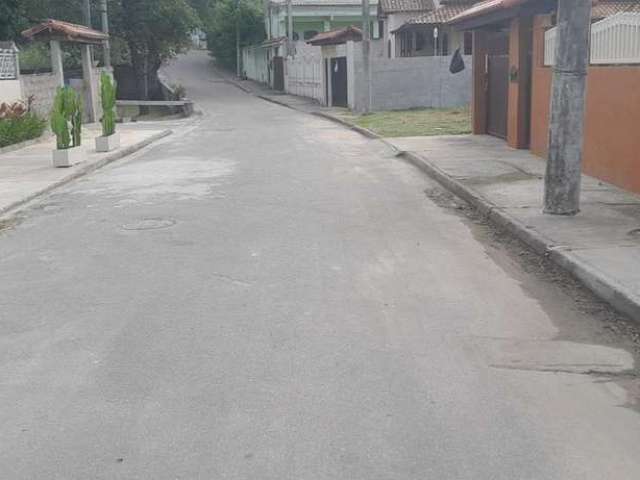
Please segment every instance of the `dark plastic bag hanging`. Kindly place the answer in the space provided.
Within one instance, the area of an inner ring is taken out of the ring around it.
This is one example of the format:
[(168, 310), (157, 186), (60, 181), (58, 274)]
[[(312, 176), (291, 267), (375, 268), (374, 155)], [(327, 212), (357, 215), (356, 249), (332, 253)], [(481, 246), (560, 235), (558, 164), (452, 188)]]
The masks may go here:
[(465, 69), (465, 64), (459, 47), (455, 52), (452, 58), (449, 70), (453, 74), (457, 74)]

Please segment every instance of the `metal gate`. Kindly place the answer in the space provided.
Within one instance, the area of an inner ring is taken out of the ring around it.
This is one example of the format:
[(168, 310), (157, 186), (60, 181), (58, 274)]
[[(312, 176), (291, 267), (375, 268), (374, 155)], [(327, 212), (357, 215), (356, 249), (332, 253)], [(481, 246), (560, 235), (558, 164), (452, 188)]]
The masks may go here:
[(332, 97), (332, 105), (337, 106), (348, 107), (348, 97), (347, 90), (348, 92), (347, 71), (347, 61), (346, 57), (331, 58), (331, 75)]
[(487, 133), (494, 136), (502, 138), (507, 138), (507, 132), (508, 99), (509, 79), (509, 55), (488, 55), (487, 60), (488, 77), (487, 120)]
[(280, 91), (284, 91), (285, 88), (284, 83), (284, 58), (276, 55), (273, 59), (274, 75), (274, 89)]

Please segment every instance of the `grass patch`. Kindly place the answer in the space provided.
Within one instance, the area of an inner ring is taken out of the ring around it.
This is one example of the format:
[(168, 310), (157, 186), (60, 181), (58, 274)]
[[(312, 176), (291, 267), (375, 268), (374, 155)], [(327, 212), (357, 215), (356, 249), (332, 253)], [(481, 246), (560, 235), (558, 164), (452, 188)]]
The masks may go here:
[(471, 115), (469, 109), (464, 108), (456, 109), (416, 109), (397, 111), (378, 112), (360, 116), (347, 113), (342, 115), (344, 119), (357, 125), (368, 129), (384, 137), (430, 136), (443, 135), (458, 135), (471, 133)]

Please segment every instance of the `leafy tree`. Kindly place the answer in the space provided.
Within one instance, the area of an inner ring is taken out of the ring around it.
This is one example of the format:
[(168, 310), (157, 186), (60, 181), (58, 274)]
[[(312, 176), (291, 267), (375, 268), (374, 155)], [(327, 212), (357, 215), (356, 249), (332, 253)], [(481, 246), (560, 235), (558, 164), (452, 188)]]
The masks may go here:
[(205, 26), (209, 49), (219, 64), (229, 68), (235, 68), (236, 62), (236, 21), (238, 21), (240, 34), (240, 47), (260, 42), (265, 38), (264, 25), (264, 17), (260, 2), (256, 0), (218, 0), (212, 8), (210, 17)]
[(21, 28), (25, 27), (26, 23), (24, 15), (24, 7), (19, 0), (5, 0), (0, 3), (0, 40), (10, 40), (15, 38)]
[(0, 40), (13, 40), (18, 41), (22, 40), (19, 33), (33, 24), (46, 18), (58, 18), (73, 22), (77, 22), (82, 19), (81, 0), (0, 0)]
[[(129, 61), (135, 73), (139, 96), (144, 99), (148, 98), (151, 83), (156, 79), (158, 70), (163, 62), (179, 53), (190, 45), (190, 32), (200, 24), (198, 12), (206, 13), (212, 0), (108, 0), (110, 23), (110, 32), (119, 57)], [(82, 8), (83, 0), (0, 0), (0, 36), (19, 40), (19, 31), (45, 18), (53, 18), (82, 24)], [(99, 0), (92, 0), (94, 26), (99, 27)], [(123, 45), (125, 51), (121, 52)], [(192, 4), (197, 8), (197, 13)]]
[(173, 57), (187, 48), (190, 42), (190, 34), (200, 23), (197, 13), (186, 0), (110, 0), (110, 19), (112, 23), (112, 36), (121, 38), (126, 42), (130, 61), (135, 73), (139, 94), (142, 99), (148, 99), (150, 92), (150, 82), (156, 78), (158, 70), (164, 61)]

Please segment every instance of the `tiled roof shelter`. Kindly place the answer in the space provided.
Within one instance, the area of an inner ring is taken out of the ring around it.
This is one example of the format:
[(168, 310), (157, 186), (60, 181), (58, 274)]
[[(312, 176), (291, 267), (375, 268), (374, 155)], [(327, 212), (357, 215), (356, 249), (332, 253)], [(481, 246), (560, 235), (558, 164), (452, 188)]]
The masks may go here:
[(49, 19), (22, 32), (23, 37), (33, 40), (54, 40), (78, 43), (93, 44), (100, 44), (110, 37), (103, 32), (89, 28), (85, 26), (58, 20)]
[(87, 118), (91, 121), (97, 121), (100, 117), (97, 85), (93, 64), (91, 45), (100, 45), (109, 40), (109, 35), (105, 33), (88, 27), (59, 20), (48, 19), (22, 32), (23, 36), (30, 40), (49, 42), (50, 48), (52, 69), (58, 84), (62, 88), (65, 84), (61, 46), (63, 42), (80, 44), (81, 48), (83, 77), (85, 92), (85, 103)]

